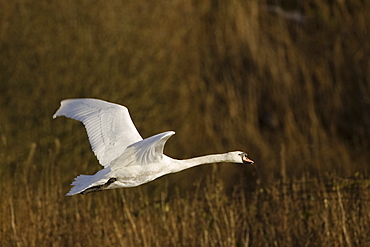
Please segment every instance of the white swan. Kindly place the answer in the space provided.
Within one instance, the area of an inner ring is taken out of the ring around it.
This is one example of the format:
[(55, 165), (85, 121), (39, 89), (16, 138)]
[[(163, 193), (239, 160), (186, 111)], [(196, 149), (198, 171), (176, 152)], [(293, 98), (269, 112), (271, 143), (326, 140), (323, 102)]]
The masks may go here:
[(97, 191), (126, 187), (134, 187), (151, 181), (166, 174), (176, 172), (202, 164), (225, 162), (252, 164), (255, 162), (248, 158), (246, 153), (239, 151), (210, 155), (183, 160), (177, 160), (169, 157), (163, 154), (163, 150), (165, 143), (175, 132), (169, 131), (144, 139), (143, 140), (133, 123), (126, 107), (96, 99), (68, 99), (62, 101), (60, 107), (52, 117), (65, 116), (82, 122), (85, 126), (91, 146), (100, 163), (105, 168), (92, 175), (81, 175), (75, 178), (75, 181), (70, 185), (74, 185), (66, 195), (84, 194)]

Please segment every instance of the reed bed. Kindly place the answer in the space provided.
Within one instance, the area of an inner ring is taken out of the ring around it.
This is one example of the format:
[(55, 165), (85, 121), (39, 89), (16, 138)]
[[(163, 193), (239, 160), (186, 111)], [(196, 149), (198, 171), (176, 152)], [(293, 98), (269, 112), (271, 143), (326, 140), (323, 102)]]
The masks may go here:
[(1, 242), (3, 246), (104, 246), (108, 245), (125, 246), (302, 246), (365, 246), (370, 240), (367, 230), (370, 226), (369, 195), (370, 179), (360, 176), (349, 178), (341, 178), (333, 175), (319, 178), (306, 175), (300, 178), (291, 179), (283, 176), (267, 184), (259, 180), (254, 183), (240, 181), (231, 189), (225, 188), (221, 182), (216, 168), (205, 179), (197, 181), (187, 190), (171, 192), (166, 186), (160, 193), (152, 194), (149, 187), (145, 185), (137, 188), (123, 189), (93, 193), (84, 196), (64, 197), (65, 190), (59, 178), (63, 173), (60, 167), (54, 165), (46, 171), (42, 171), (38, 176), (31, 176), (29, 172), (24, 170), (17, 171), (18, 176), (3, 181), (12, 174), (4, 174), (2, 181), (1, 228)]

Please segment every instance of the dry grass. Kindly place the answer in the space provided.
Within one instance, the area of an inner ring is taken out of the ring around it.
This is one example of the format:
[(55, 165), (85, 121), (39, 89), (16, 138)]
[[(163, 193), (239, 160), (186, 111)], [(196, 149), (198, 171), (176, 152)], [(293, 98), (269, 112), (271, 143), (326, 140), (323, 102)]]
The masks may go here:
[(306, 176), (292, 180), (285, 178), (266, 184), (259, 181), (253, 185), (242, 181), (235, 183), (234, 190), (226, 190), (220, 182), (216, 170), (204, 181), (195, 183), (192, 191), (168, 194), (168, 188), (163, 189), (160, 194), (153, 196), (147, 186), (130, 189), (123, 189), (89, 194), (85, 196), (63, 197), (65, 187), (58, 178), (66, 172), (52, 162), (48, 169), (41, 172), (37, 177), (29, 175), (31, 171), (18, 170), (15, 179), (3, 183), (1, 213), (1, 242), (3, 246), (136, 246), (324, 246), (365, 246), (370, 240), (368, 230), (370, 226), (370, 180), (359, 177), (348, 179), (329, 178), (323, 179)]
[[(176, 1), (43, 1), (18, 0), (1, 2), (0, 15), (0, 201), (0, 246), (104, 246), (111, 244), (122, 246), (299, 246), (362, 246), (369, 241), (368, 179), (370, 141), (369, 24), (370, 1), (241, 1), (180, 0)], [(166, 130), (176, 130), (176, 136), (169, 141), (165, 153), (178, 158), (239, 149), (247, 151), (257, 164), (256, 169), (227, 164), (195, 168), (176, 175), (171, 175), (139, 188), (113, 191), (69, 198), (64, 196), (73, 177), (83, 172), (91, 175), (100, 168), (87, 143), (86, 135), (81, 124), (65, 119), (52, 121), (51, 117), (62, 99), (72, 97), (97, 97), (128, 106), (135, 123), (144, 137)], [(277, 2), (282, 9), (302, 13), (306, 21), (299, 22), (283, 17), (280, 9), (270, 7)]]

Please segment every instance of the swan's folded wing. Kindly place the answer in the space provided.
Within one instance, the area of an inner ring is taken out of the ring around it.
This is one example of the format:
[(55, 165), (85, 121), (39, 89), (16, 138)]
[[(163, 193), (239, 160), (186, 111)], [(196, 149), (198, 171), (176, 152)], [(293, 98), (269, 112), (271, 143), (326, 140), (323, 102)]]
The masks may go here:
[(166, 142), (171, 136), (176, 133), (173, 131), (168, 131), (150, 137), (135, 143), (126, 148), (123, 154), (116, 160), (112, 164), (112, 170), (120, 166), (143, 165), (155, 163), (160, 161), (163, 157), (163, 152), (164, 146)]
[(88, 135), (91, 146), (101, 165), (107, 167), (115, 159), (121, 155), (128, 146), (141, 140), (143, 140), (133, 123), (127, 108), (123, 106), (95, 99), (68, 99), (62, 101), (60, 107), (53, 117), (64, 116), (80, 121), (84, 124)]

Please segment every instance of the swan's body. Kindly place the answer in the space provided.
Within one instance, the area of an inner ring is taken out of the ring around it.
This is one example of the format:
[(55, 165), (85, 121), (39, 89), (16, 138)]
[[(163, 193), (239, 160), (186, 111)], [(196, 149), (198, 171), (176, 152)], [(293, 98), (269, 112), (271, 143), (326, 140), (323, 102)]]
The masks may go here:
[(79, 175), (72, 184), (74, 186), (66, 195), (84, 194), (96, 191), (126, 187), (134, 187), (151, 181), (166, 174), (180, 171), (192, 167), (203, 164), (226, 162), (236, 163), (253, 164), (254, 162), (248, 158), (246, 153), (239, 151), (210, 155), (184, 160), (177, 160), (169, 157), (163, 154), (163, 149), (166, 142), (175, 132), (169, 131), (144, 139), (143, 140), (133, 123), (126, 107), (96, 99), (70, 99), (61, 101), (61, 105), (53, 117), (65, 116), (82, 122), (85, 126), (91, 146), (100, 163), (105, 168), (92, 175)]

